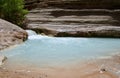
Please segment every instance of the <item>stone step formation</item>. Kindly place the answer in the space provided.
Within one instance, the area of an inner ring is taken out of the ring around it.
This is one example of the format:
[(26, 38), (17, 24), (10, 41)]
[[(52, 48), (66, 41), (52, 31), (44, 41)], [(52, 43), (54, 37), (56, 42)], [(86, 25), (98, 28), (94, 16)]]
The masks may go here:
[[(105, 6), (108, 7), (103, 9), (102, 7), (100, 8), (96, 7), (95, 9), (95, 6), (91, 8), (87, 8), (86, 6), (81, 8), (78, 7), (78, 4), (79, 2), (79, 4), (81, 7), (80, 2), (83, 2), (79, 0), (46, 0), (45, 0), (43, 1), (37, 1), (39, 2), (36, 8), (31, 10), (30, 10), (29, 14), (26, 15), (27, 19), (27, 24), (26, 28), (29, 29), (35, 30), (38, 33), (43, 33), (47, 35), (51, 35), (59, 37), (71, 37), (69, 36), (76, 37), (120, 37), (120, 9), (118, 8), (114, 9), (110, 9), (109, 10), (110, 6)], [(43, 3), (47, 6), (44, 6), (44, 8), (39, 4)], [(76, 7), (70, 8), (73, 4), (77, 6)], [(92, 3), (88, 4), (89, 5)], [(58, 6), (55, 5), (57, 4)], [(64, 7), (63, 5), (64, 3)]]
[(109, 9), (119, 9), (120, 5), (120, 1), (118, 0), (25, 0), (25, 4), (27, 4), (25, 6), (30, 8), (31, 6), (31, 9), (34, 5), (35, 7), (33, 8), (37, 7), (50, 7), (48, 6), (63, 8), (76, 9), (76, 8), (79, 9), (85, 9), (85, 8), (89, 9), (87, 8), (92, 9), (106, 9), (104, 8)]

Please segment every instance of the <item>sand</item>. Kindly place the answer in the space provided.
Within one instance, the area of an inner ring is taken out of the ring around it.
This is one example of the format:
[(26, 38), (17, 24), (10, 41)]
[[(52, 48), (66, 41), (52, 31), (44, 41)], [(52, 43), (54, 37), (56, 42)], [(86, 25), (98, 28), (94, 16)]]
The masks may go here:
[(118, 55), (116, 55), (111, 58), (92, 60), (91, 60), (81, 63), (75, 64), (77, 65), (72, 65), (67, 67), (63, 67), (59, 68), (61, 67), (47, 68), (41, 68), (37, 70), (31, 70), (28, 68), (24, 70), (19, 70), (13, 68), (15, 67), (11, 68), (14, 70), (12, 70), (8, 68), (5, 68), (3, 65), (0, 69), (0, 78), (120, 78), (120, 56)]

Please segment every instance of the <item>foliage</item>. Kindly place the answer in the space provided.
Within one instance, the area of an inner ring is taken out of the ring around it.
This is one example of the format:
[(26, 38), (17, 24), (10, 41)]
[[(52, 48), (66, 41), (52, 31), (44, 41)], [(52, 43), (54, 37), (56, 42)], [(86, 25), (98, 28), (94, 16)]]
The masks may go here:
[(0, 0), (0, 18), (6, 19), (7, 20), (15, 24), (20, 25), (22, 24), (25, 17), (24, 16), (27, 12), (27, 10), (23, 9), (24, 7), (24, 0)]

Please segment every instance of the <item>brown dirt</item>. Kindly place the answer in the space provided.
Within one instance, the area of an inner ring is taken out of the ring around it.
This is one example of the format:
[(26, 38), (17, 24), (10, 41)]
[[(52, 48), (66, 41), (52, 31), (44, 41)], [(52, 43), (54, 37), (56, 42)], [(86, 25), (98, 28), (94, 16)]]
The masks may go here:
[(120, 76), (120, 72), (119, 74), (120, 68), (119, 69), (120, 63), (120, 59), (119, 59), (120, 57), (118, 56), (113, 56), (113, 58), (106, 59), (96, 60), (93, 61), (93, 60), (90, 62), (88, 61), (84, 63), (80, 63), (73, 66), (64, 67), (60, 68), (59, 67), (57, 68), (58, 67), (50, 68), (42, 68), (35, 70), (27, 70), (30, 68), (28, 68), (25, 70), (24, 71), (20, 70), (16, 70), (13, 68), (15, 70), (11, 70), (6, 68), (6, 69), (3, 67), (1, 67), (0, 72), (0, 78), (119, 78)]

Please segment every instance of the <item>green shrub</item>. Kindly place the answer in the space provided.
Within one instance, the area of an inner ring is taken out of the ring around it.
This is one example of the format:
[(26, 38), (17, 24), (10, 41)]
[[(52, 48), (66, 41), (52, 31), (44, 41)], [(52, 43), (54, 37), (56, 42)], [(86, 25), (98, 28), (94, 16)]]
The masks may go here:
[(20, 25), (22, 24), (25, 17), (25, 15), (27, 12), (27, 10), (23, 9), (24, 7), (24, 0), (0, 0), (0, 17), (11, 22), (15, 24)]

